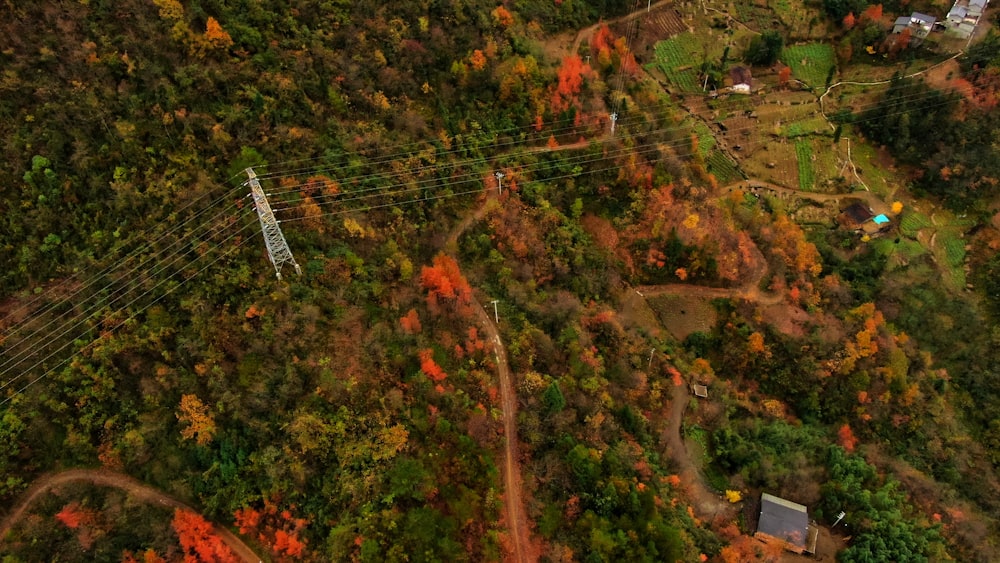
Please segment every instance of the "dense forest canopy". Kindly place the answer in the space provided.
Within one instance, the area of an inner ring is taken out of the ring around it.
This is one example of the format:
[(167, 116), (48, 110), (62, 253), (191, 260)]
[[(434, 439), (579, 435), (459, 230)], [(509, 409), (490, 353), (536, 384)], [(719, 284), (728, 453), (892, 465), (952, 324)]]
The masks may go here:
[[(0, 428), (0, 551), (7, 560), (327, 560), (777, 561), (783, 548), (753, 539), (762, 491), (802, 502), (822, 529), (820, 546), (844, 561), (988, 560), (998, 547), (998, 322), (1000, 317), (995, 140), (996, 35), (985, 36), (953, 61), (939, 44), (913, 48), (889, 37), (891, 14), (934, 8), (932, 3), (788, 2), (773, 6), (683, 5), (593, 0), (366, 2), (64, 0), (7, 5), (0, 43)], [(275, 280), (246, 183), (251, 166), (259, 178), (302, 275), (286, 266)], [(844, 210), (853, 202), (892, 219), (877, 233), (851, 223)], [(936, 82), (924, 73), (950, 62), (958, 74)]]

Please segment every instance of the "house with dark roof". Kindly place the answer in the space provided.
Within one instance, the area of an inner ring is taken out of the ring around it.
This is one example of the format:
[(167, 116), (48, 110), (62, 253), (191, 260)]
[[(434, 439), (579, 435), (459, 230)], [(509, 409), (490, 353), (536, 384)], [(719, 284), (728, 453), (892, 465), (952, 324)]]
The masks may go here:
[(862, 225), (870, 220), (874, 217), (874, 212), (867, 206), (859, 202), (851, 205), (844, 209), (838, 218), (838, 222), (843, 226), (850, 229), (859, 229)]
[(937, 20), (935, 17), (917, 12), (913, 12), (909, 17), (905, 16), (901, 16), (894, 21), (893, 34), (897, 34), (908, 28), (911, 34), (910, 45), (916, 45), (923, 41), (931, 32)]
[(818, 528), (810, 524), (806, 506), (766, 493), (762, 493), (761, 498), (761, 506), (757, 529), (754, 537), (766, 543), (776, 543), (783, 546), (787, 550), (797, 553), (815, 553), (816, 544), (818, 536)]

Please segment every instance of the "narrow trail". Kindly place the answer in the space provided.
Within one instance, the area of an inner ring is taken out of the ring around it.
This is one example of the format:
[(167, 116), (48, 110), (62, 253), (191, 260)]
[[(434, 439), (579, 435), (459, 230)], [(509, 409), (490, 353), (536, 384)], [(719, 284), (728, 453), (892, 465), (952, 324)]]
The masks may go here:
[[(72, 469), (39, 477), (22, 496), (10, 513), (0, 524), (0, 545), (3, 545), (5, 539), (11, 529), (21, 518), (34, 501), (41, 495), (58, 486), (74, 482), (88, 482), (93, 484), (121, 489), (134, 498), (150, 504), (158, 504), (165, 507), (198, 512), (189, 506), (157, 489), (126, 475), (105, 469)], [(248, 563), (259, 563), (262, 559), (248, 546), (225, 527), (213, 526), (214, 531), (226, 544), (239, 559)]]

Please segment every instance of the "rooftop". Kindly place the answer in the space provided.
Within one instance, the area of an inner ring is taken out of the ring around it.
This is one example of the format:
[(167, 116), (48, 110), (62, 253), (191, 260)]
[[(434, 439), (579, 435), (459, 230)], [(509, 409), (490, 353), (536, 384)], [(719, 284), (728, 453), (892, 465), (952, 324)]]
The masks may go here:
[(809, 537), (809, 524), (807, 510), (805, 506), (764, 492), (761, 497), (761, 508), (756, 537), (766, 536), (765, 540), (771, 538), (784, 542), (789, 550), (800, 552), (806, 550)]

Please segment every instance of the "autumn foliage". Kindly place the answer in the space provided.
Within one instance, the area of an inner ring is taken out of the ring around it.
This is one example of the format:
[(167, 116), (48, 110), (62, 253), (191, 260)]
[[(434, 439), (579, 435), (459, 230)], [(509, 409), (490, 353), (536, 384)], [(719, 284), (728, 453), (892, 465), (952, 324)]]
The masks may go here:
[(299, 559), (305, 555), (306, 541), (299, 537), (308, 524), (308, 520), (294, 517), (292, 513), (294, 506), (284, 510), (279, 510), (277, 504), (269, 500), (265, 500), (263, 508), (246, 507), (235, 511), (234, 516), (235, 522), (242, 535), (256, 538), (259, 542), (268, 547), (275, 556), (295, 559)]
[(418, 313), (415, 309), (410, 309), (407, 314), (399, 319), (400, 325), (404, 332), (411, 335), (421, 333), (422, 327)]
[(578, 55), (565, 57), (557, 73), (558, 81), (551, 93), (550, 106), (553, 113), (557, 114), (567, 110), (571, 107), (582, 107), (578, 97), (582, 91), (585, 79), (593, 78), (595, 74), (589, 65), (584, 63)]
[(418, 352), (418, 358), (420, 359), (421, 369), (432, 381), (440, 382), (447, 378), (447, 375), (441, 367), (437, 364), (433, 358), (433, 349), (424, 349)]
[(181, 430), (182, 437), (186, 439), (195, 438), (197, 445), (205, 445), (211, 442), (216, 431), (214, 418), (208, 407), (194, 394), (186, 394), (182, 396), (179, 408), (180, 412), (176, 415), (179, 421), (188, 425)]
[(838, 431), (838, 444), (842, 447), (849, 453), (854, 451), (857, 445), (858, 441), (849, 424), (843, 424)]
[(467, 306), (471, 304), (472, 296), (471, 288), (466, 279), (462, 274), (456, 261), (452, 258), (444, 254), (438, 254), (433, 260), (432, 265), (423, 267), (420, 278), (422, 287), (428, 291), (428, 304), (432, 311), (437, 311), (441, 300), (448, 302), (453, 302), (460, 306)]
[(235, 563), (237, 559), (229, 548), (214, 531), (213, 526), (200, 515), (190, 511), (177, 508), (171, 525), (177, 534), (184, 553), (184, 563)]
[(224, 30), (219, 22), (215, 18), (211, 16), (207, 18), (206, 27), (206, 31), (204, 37), (207, 43), (214, 48), (226, 48), (233, 45), (233, 41), (229, 33)]
[(87, 525), (94, 522), (95, 516), (92, 511), (81, 508), (78, 503), (74, 502), (64, 506), (62, 510), (54, 516), (57, 520), (70, 529), (76, 529), (83, 525)]
[(166, 563), (166, 560), (162, 557), (153, 549), (148, 549), (145, 551), (137, 554), (127, 550), (123, 553), (121, 563)]

